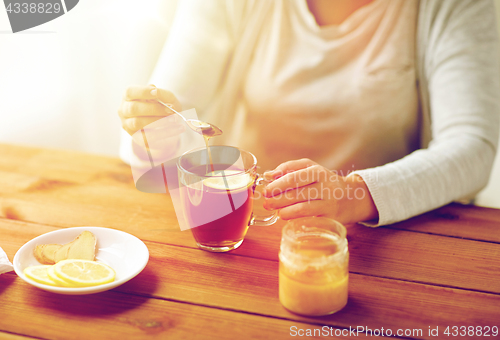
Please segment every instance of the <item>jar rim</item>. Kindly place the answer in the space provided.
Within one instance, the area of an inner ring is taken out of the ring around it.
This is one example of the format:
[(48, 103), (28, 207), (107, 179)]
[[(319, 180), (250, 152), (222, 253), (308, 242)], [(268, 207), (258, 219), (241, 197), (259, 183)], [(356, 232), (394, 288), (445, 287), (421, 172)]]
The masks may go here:
[(338, 239), (334, 244), (339, 248), (335, 252), (329, 255), (319, 258), (315, 256), (297, 255), (298, 257), (302, 257), (311, 260), (326, 260), (331, 260), (337, 257), (341, 257), (347, 250), (346, 228), (339, 221), (324, 217), (307, 217), (289, 220), (282, 230), (282, 239), (280, 248), (281, 252), (288, 253), (287, 257), (290, 256), (295, 257), (292, 248), (295, 246), (299, 246), (300, 244), (308, 234), (324, 234), (333, 236)]
[[(344, 225), (337, 221), (330, 218), (319, 216), (314, 216), (312, 217), (305, 217), (294, 219), (288, 221), (283, 228), (282, 232), (282, 236), (288, 240), (293, 242), (296, 238), (291, 235), (297, 235), (297, 233), (291, 233), (289, 232), (295, 228), (300, 228), (306, 232), (307, 232), (307, 229), (312, 229), (314, 228), (321, 229), (332, 235), (337, 235), (341, 240), (346, 238), (347, 231)], [(326, 228), (328, 227), (334, 227), (332, 228)], [(332, 231), (334, 228), (335, 232)]]

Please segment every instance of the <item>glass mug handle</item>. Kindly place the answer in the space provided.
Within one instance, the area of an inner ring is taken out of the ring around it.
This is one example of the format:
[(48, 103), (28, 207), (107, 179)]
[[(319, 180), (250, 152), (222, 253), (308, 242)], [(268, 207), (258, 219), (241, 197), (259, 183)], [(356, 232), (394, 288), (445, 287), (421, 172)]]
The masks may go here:
[[(258, 216), (253, 213), (252, 212), (252, 217), (249, 223), (249, 226), (268, 226), (273, 224), (277, 221), (279, 217), (278, 214), (278, 210), (276, 210), (271, 213), (271, 215), (263, 216)], [(269, 184), (270, 182), (264, 179), (262, 175), (258, 174), (257, 173), (257, 178), (255, 182), (255, 190), (258, 186), (265, 185)]]

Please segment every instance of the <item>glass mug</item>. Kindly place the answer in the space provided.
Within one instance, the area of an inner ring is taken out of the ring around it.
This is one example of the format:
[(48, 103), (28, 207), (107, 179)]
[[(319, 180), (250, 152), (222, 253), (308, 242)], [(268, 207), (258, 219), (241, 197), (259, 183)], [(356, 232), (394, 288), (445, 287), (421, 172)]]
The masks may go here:
[(177, 167), (179, 180), (180, 198), (185, 219), (199, 248), (213, 252), (226, 252), (238, 248), (242, 243), (249, 226), (264, 226), (274, 224), (278, 218), (278, 211), (273, 212), (266, 216), (256, 216), (253, 212), (254, 193), (256, 186), (263, 185), (266, 181), (257, 172), (257, 158), (249, 152), (230, 146), (210, 146), (209, 150), (201, 148), (186, 152), (177, 160)]
[(320, 316), (334, 313), (340, 310), (347, 304), (348, 296), (348, 270), (349, 254), (345, 227), (337, 221), (323, 217), (305, 217), (287, 221), (282, 231), (279, 259), (279, 300), (286, 309), (298, 314), (312, 316)]

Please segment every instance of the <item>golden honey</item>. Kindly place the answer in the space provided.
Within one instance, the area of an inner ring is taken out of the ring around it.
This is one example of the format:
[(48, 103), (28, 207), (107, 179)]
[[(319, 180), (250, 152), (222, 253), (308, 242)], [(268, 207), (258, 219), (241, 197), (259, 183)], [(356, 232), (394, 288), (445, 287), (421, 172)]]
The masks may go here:
[(348, 296), (348, 252), (345, 228), (339, 223), (330, 219), (319, 217), (310, 217), (289, 221), (284, 228), (280, 251), (279, 286), (279, 300), (285, 308), (295, 313), (303, 315), (316, 316), (331, 314), (340, 310), (347, 304)]

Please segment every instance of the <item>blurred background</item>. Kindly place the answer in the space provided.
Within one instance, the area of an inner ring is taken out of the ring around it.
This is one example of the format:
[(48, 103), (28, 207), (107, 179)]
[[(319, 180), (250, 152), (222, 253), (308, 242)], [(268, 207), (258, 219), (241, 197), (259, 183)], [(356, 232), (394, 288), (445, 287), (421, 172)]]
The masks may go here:
[[(0, 8), (0, 143), (7, 143), (50, 148), (69, 149), (118, 157), (121, 128), (117, 110), (125, 90), (130, 85), (147, 83), (166, 39), (178, 0), (81, 0), (75, 8), (60, 18), (24, 32), (12, 34), (6, 11)], [(475, 200), (478, 205), (500, 208), (500, 151), (489, 185)], [(497, 8), (497, 14), (500, 22), (500, 0), (494, 0)]]

